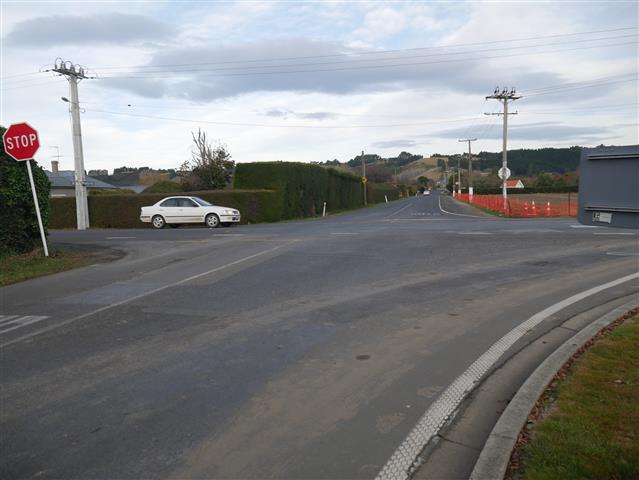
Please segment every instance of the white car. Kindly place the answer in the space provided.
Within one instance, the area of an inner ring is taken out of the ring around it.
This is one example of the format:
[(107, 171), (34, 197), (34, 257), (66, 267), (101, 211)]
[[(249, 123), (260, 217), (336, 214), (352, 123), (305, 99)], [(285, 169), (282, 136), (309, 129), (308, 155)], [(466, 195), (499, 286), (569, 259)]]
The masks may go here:
[(425, 190), (423, 193), (423, 195), (430, 195), (431, 193), (431, 191), (429, 190)]
[(151, 223), (154, 228), (161, 229), (167, 224), (175, 228), (181, 224), (196, 223), (202, 223), (211, 228), (215, 228), (220, 225), (225, 226), (229, 226), (235, 223), (239, 223), (241, 218), (239, 211), (234, 209), (221, 206), (214, 205), (198, 197), (192, 196), (175, 196), (165, 198), (161, 200), (154, 205), (141, 208), (140, 217), (140, 221), (147, 223)]

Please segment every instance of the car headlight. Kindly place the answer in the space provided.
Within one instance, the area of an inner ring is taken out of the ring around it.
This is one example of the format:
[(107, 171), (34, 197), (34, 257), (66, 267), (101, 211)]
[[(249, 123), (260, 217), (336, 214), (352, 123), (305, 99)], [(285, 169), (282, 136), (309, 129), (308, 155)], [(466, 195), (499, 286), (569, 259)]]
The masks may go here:
[(234, 213), (234, 211), (232, 210), (228, 210), (228, 209), (224, 211), (226, 215), (233, 215)]

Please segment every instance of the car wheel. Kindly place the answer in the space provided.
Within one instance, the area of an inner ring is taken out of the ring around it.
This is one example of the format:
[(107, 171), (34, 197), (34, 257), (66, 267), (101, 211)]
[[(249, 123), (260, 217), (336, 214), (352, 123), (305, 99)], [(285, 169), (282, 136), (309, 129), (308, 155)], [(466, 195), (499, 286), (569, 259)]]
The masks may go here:
[(178, 224), (169, 224), (170, 227), (176, 229), (174, 228), (178, 228), (182, 225)]
[(205, 219), (205, 224), (210, 228), (216, 228), (220, 225), (220, 221), (219, 217), (215, 214), (208, 214)]
[(152, 223), (153, 227), (157, 229), (161, 229), (165, 227), (165, 222), (164, 218), (160, 215), (155, 215), (152, 219)]

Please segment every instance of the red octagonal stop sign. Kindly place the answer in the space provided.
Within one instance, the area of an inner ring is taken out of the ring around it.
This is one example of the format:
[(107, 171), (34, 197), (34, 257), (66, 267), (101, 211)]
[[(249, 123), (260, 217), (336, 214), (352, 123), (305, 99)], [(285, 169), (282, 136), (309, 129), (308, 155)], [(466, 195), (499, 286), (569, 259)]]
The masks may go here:
[(26, 123), (20, 123), (16, 124), (12, 124), (3, 136), (3, 140), (6, 153), (16, 160), (20, 161), (32, 159), (39, 147), (38, 135), (36, 130)]

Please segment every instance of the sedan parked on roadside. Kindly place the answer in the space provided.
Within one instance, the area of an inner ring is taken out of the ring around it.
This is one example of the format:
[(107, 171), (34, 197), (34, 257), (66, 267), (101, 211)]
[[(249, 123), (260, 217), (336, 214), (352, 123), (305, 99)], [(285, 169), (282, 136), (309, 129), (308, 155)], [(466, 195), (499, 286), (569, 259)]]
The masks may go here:
[(161, 229), (167, 224), (174, 228), (182, 224), (202, 223), (211, 228), (215, 228), (219, 226), (229, 226), (235, 223), (239, 223), (241, 218), (239, 210), (226, 207), (214, 205), (198, 197), (192, 196), (175, 196), (165, 198), (151, 206), (142, 207), (140, 214), (140, 221), (147, 223), (151, 223), (154, 228)]

